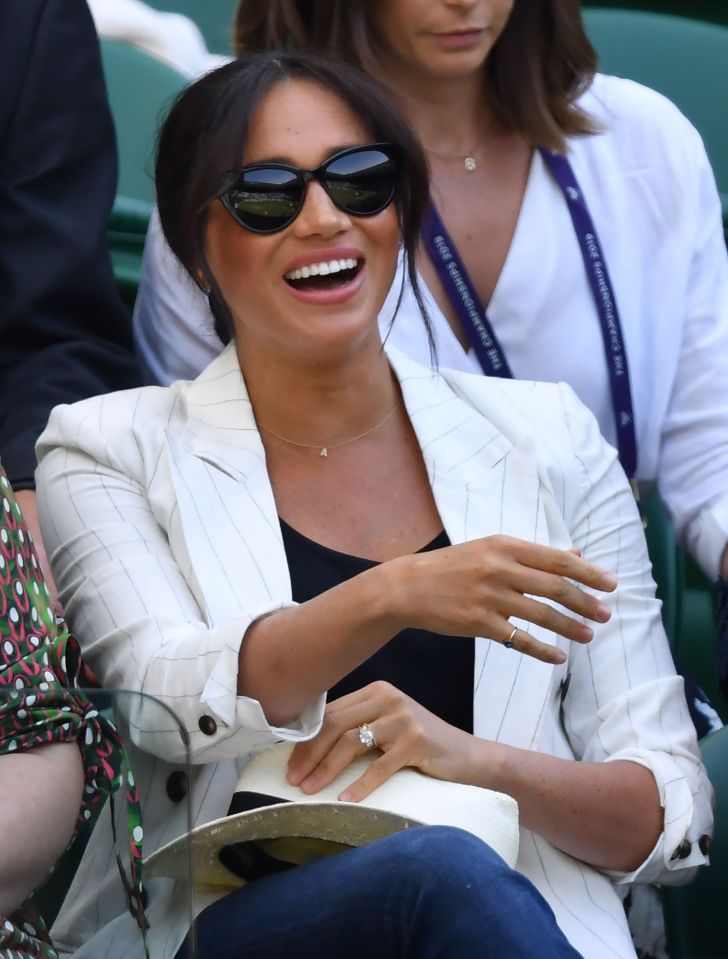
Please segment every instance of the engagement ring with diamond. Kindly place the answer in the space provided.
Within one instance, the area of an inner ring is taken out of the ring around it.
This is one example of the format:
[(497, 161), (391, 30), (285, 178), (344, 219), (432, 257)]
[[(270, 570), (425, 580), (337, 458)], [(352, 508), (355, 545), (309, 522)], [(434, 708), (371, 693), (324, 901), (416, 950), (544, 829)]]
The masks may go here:
[(369, 750), (376, 749), (378, 746), (377, 739), (368, 724), (363, 724), (358, 727), (358, 734), (360, 742)]

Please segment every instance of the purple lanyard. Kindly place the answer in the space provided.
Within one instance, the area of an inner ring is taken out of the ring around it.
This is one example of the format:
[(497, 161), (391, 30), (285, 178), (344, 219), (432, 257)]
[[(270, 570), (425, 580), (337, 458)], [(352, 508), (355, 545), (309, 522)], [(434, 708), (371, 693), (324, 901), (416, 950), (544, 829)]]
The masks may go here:
[[(540, 153), (564, 195), (581, 251), (589, 284), (598, 314), (607, 361), (620, 462), (631, 480), (636, 474), (637, 452), (632, 401), (626, 352), (616, 301), (600, 243), (584, 197), (568, 158), (542, 147)], [(422, 238), (450, 301), (465, 331), (485, 374), (507, 378), (513, 377), (505, 355), (456, 248), (434, 205), (430, 204), (422, 232)]]

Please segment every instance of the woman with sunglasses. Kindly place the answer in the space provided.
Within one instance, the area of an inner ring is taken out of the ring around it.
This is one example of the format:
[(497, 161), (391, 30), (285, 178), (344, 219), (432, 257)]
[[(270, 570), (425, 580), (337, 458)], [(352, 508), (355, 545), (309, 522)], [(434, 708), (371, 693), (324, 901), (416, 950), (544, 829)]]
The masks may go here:
[[(205, 77), (180, 96), (161, 132), (156, 172), (160, 217), (170, 246), (207, 297), (227, 348), (195, 382), (128, 392), (56, 410), (40, 444), (39, 493), (61, 599), (103, 684), (144, 691), (169, 704), (185, 727), (196, 776), (187, 786), (195, 824), (226, 815), (238, 761), (279, 738), (296, 743), (287, 775), (311, 795), (359, 755), (375, 748), (377, 760), (341, 797), (356, 802), (401, 767), (511, 793), (519, 801), (522, 830), (518, 871), (494, 871), (486, 850), (463, 849), (457, 832), (414, 857), (420, 882), (453, 878), (438, 898), (406, 883), (406, 835), (266, 880), (218, 900), (198, 917), (203, 957), (291, 955), (291, 932), (317, 955), (380, 955), (404, 900), (419, 902), (439, 931), (435, 940), (422, 912), (406, 913), (411, 945), (396, 955), (501, 956), (580, 954), (590, 958), (634, 955), (615, 882), (683, 879), (704, 860), (710, 828), (710, 792), (660, 622), (639, 517), (626, 479), (589, 414), (564, 386), (504, 382), (450, 371), (438, 374), (382, 346), (378, 320), (402, 247), (413, 294), (419, 296), (414, 257), (428, 186), (425, 161), (417, 142), (377, 86), (362, 73), (308, 56), (274, 52), (241, 59)], [(131, 925), (91, 851), (55, 931), (81, 955), (125, 956)], [(147, 852), (186, 830), (185, 817), (168, 786), (183, 753), (178, 733), (139, 725), (133, 730), (132, 762), (144, 790)], [(185, 955), (185, 901), (162, 879), (147, 885), (150, 950), (155, 959)], [(514, 895), (525, 875), (555, 912), (556, 922)], [(491, 925), (492, 897), (503, 928)]]
[[(711, 579), (728, 574), (728, 376), (728, 268), (714, 177), (697, 133), (666, 99), (629, 81), (594, 74), (597, 59), (585, 35), (578, 0), (257, 0), (240, 0), (234, 32), (236, 53), (278, 45), (325, 51), (350, 63), (359, 63), (388, 85), (428, 152), (437, 219), (425, 220), (417, 264), (442, 365), (464, 371), (568, 383), (596, 416), (604, 436), (619, 448), (622, 465), (646, 492), (657, 486), (684, 543)], [(165, 383), (196, 375), (221, 348), (210, 327), (208, 305), (166, 249), (158, 223), (152, 220), (135, 314), (136, 343), (152, 381)], [(409, 284), (400, 270), (380, 322), (387, 332), (403, 279), (406, 289), (389, 342), (420, 362), (428, 362), (429, 346)], [(694, 713), (702, 734), (708, 730), (701, 705)]]

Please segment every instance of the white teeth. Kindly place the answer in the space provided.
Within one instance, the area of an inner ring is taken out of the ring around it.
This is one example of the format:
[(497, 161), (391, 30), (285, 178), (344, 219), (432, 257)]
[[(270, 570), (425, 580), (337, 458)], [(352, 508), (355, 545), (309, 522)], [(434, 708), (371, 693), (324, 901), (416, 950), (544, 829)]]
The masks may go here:
[(297, 280), (309, 278), (311, 276), (325, 276), (345, 270), (355, 269), (359, 261), (355, 258), (341, 258), (308, 265), (289, 271), (284, 274), (284, 279), (289, 280)]

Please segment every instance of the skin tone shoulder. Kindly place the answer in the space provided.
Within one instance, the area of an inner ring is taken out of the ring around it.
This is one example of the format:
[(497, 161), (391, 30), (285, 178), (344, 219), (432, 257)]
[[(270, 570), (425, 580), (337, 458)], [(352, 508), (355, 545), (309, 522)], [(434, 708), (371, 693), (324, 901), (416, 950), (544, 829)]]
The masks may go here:
[[(603, 623), (610, 612), (597, 598), (578, 589), (575, 583), (611, 591), (615, 577), (569, 552), (497, 536), (415, 556), (411, 554), (442, 529), (413, 432), (378, 337), (377, 316), (395, 269), (398, 233), (394, 206), (368, 218), (351, 216), (337, 208), (317, 181), (310, 181), (300, 215), (282, 231), (264, 236), (244, 231), (217, 200), (210, 209), (206, 242), (209, 265), (233, 316), (240, 363), (259, 425), (279, 514), (306, 535), (336, 549), (380, 560), (381, 564), (306, 603), (266, 616), (250, 626), (240, 652), (238, 692), (259, 699), (271, 723), (284, 723), (409, 625), (448, 635), (480, 635), (502, 642), (512, 633), (508, 616), (521, 616), (581, 643), (591, 639), (591, 628), (531, 597), (549, 597), (577, 616)], [(384, 752), (346, 798), (359, 799), (403, 765), (415, 766), (436, 777), (481, 784), (508, 791), (520, 801), (524, 824), (575, 856), (604, 867), (632, 868), (650, 851), (662, 826), (656, 788), (650, 773), (633, 763), (577, 764), (484, 741), (448, 726), (386, 683), (377, 683), (330, 704), (321, 735), (294, 750), (289, 778), (314, 793), (363, 749), (355, 734), (360, 722), (374, 723)], [(372, 135), (333, 92), (307, 81), (282, 81), (271, 89), (252, 116), (243, 163), (279, 160), (311, 170), (342, 148), (373, 141)], [(330, 297), (304, 294), (285, 278), (292, 270), (344, 256), (358, 261), (356, 280), (345, 279)], [(564, 661), (561, 651), (518, 632), (514, 648), (553, 663)], [(369, 430), (394, 410), (381, 427), (322, 462), (317, 450), (293, 443), (332, 445)]]

